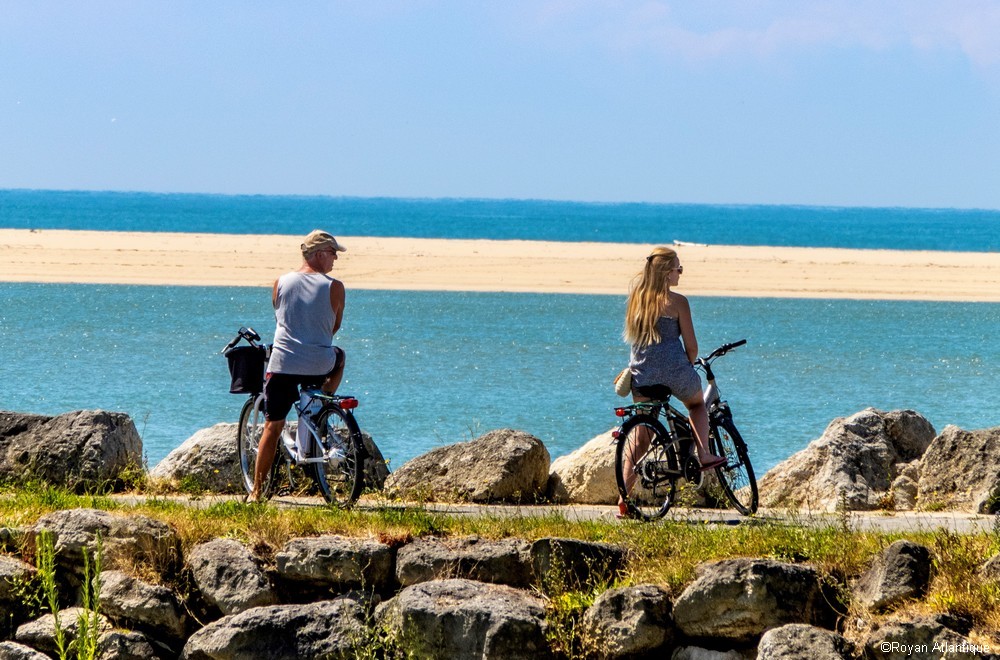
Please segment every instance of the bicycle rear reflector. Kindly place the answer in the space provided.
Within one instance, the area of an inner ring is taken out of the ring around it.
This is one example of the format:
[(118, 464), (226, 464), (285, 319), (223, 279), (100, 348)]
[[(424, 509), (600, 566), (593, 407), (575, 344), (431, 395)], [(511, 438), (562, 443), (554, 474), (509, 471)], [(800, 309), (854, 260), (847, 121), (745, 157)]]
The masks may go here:
[(616, 408), (615, 411), (616, 416), (620, 417), (624, 417), (628, 415), (628, 410), (625, 408)]
[(339, 407), (343, 410), (351, 410), (359, 406), (358, 400), (354, 398), (347, 398), (341, 399), (338, 403)]

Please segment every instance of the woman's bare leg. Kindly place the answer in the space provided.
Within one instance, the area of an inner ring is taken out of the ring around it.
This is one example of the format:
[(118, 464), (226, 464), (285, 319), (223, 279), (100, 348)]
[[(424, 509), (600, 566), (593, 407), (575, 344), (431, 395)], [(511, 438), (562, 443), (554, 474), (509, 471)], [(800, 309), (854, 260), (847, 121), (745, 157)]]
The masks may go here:
[(684, 403), (688, 410), (689, 418), (695, 437), (700, 464), (706, 465), (723, 459), (713, 454), (708, 444), (709, 434), (709, 423), (707, 410), (700, 390), (697, 395)]

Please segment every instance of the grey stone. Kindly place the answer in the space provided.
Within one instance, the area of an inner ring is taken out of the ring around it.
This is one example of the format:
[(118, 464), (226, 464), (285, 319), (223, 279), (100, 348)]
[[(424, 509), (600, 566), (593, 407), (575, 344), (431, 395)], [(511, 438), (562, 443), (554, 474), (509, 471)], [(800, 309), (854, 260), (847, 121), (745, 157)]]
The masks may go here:
[(986, 561), (981, 567), (979, 572), (981, 577), (987, 581), (1000, 582), (1000, 554), (996, 554)]
[(949, 660), (998, 660), (999, 656), (992, 648), (988, 650), (983, 646), (978, 646), (962, 635), (950, 629), (938, 620), (928, 617), (921, 617), (911, 620), (890, 622), (871, 633), (865, 643), (866, 657), (875, 660), (941, 660), (945, 658)]
[(52, 535), (57, 562), (71, 572), (79, 574), (83, 568), (83, 552), (92, 556), (96, 549), (99, 535), (104, 555), (103, 567), (113, 569), (120, 565), (127, 566), (139, 563), (153, 567), (162, 574), (170, 573), (180, 564), (181, 546), (176, 530), (166, 523), (144, 516), (121, 516), (94, 509), (69, 509), (54, 512), (40, 518), (30, 533), (31, 542), (37, 546), (38, 537), (43, 531)]
[(0, 660), (51, 660), (49, 656), (28, 646), (11, 641), (0, 642)]
[(408, 462), (391, 474), (386, 482), (386, 490), (390, 495), (403, 498), (426, 498), (442, 501), (500, 502), (533, 502), (545, 495), (549, 474), (549, 453), (540, 440), (526, 433), (510, 429), (502, 429), (490, 432), (474, 440), (437, 448)]
[[(53, 656), (57, 651), (55, 617), (50, 613), (18, 627), (15, 637), (16, 641)], [(81, 616), (93, 617), (93, 613), (78, 607), (71, 607), (59, 612), (60, 629), (64, 630), (65, 642), (68, 646), (75, 640), (80, 628), (79, 624)], [(97, 614), (97, 629), (99, 635), (111, 629), (111, 625), (103, 615)]]
[(101, 613), (116, 623), (123, 623), (177, 640), (186, 638), (186, 615), (180, 603), (171, 590), (163, 586), (150, 584), (119, 571), (112, 570), (102, 573), (99, 600)]
[(16, 481), (32, 478), (73, 488), (92, 488), (120, 485), (120, 479), (125, 471), (142, 467), (142, 441), (132, 421), (125, 413), (99, 411), (74, 411), (54, 417), (0, 411), (0, 481)]
[(853, 589), (854, 599), (861, 605), (872, 610), (879, 611), (889, 609), (905, 600), (919, 598), (926, 593), (931, 577), (931, 554), (929, 548), (906, 540), (899, 540), (887, 547), (860, 578)]
[(884, 506), (896, 475), (897, 466), (918, 459), (934, 438), (935, 432), (932, 425), (917, 412), (906, 410), (887, 412), (869, 408), (846, 418), (838, 418), (832, 421), (821, 437), (768, 472), (759, 482), (761, 506), (809, 509), (814, 511), (871, 510)]
[(290, 539), (275, 557), (278, 575), (283, 581), (295, 584), (294, 588), (317, 589), (327, 589), (339, 592), (357, 589), (382, 593), (394, 585), (395, 569), (395, 550), (387, 545), (374, 540), (332, 536)]
[(15, 557), (0, 554), (0, 604), (8, 605), (17, 603), (24, 598), (21, 588), (31, 581), (36, 573), (36, 568)]
[(816, 570), (810, 567), (763, 559), (742, 558), (703, 563), (697, 569), (698, 577), (682, 593), (674, 604), (674, 620), (678, 629), (691, 638), (726, 640), (738, 643), (755, 641), (768, 629), (791, 623), (824, 624), (829, 621), (830, 612), (822, 591)]
[(208, 603), (218, 608), (223, 615), (234, 614), (254, 607), (277, 604), (277, 596), (259, 562), (243, 544), (235, 539), (219, 538), (197, 545), (187, 553), (187, 561), (195, 584)]
[(722, 651), (694, 646), (684, 646), (676, 649), (671, 656), (671, 660), (756, 660), (756, 652), (745, 652), (733, 649)]
[(902, 511), (913, 510), (916, 506), (918, 498), (918, 482), (908, 475), (900, 474), (892, 483), (890, 488), (894, 503), (894, 509)]
[(234, 423), (220, 423), (208, 428), (199, 430), (172, 451), (149, 471), (149, 478), (167, 482), (174, 488), (183, 485), (190, 487), (195, 486), (207, 491), (225, 493), (243, 492), (244, 488), (237, 453), (236, 433), (238, 425)]
[(528, 587), (534, 578), (528, 543), (521, 539), (486, 540), (473, 537), (450, 540), (420, 539), (406, 545), (398, 550), (396, 560), (396, 576), (399, 583), (405, 586), (436, 579), (457, 578), (466, 578), (484, 582), (505, 584), (518, 587)]
[(970, 431), (966, 431), (955, 426), (948, 426), (933, 441), (923, 457), (919, 485), (918, 507), (991, 514), (1000, 512), (1000, 427)]
[(601, 657), (607, 660), (642, 657), (670, 644), (673, 638), (674, 629), (671, 614), (672, 606), (667, 592), (657, 585), (639, 585), (612, 589), (603, 592), (585, 612), (582, 620), (583, 628), (601, 651)]
[(536, 579), (546, 591), (552, 583), (560, 588), (585, 588), (612, 583), (621, 571), (624, 561), (624, 551), (619, 547), (605, 543), (588, 542), (570, 538), (542, 538), (532, 543), (529, 550)]
[(758, 648), (757, 660), (798, 660), (802, 658), (813, 660), (850, 660), (857, 657), (856, 649), (846, 638), (832, 631), (804, 624), (789, 624), (766, 631), (761, 638)]
[(136, 631), (113, 630), (102, 635), (98, 642), (97, 660), (148, 660), (161, 657), (156, 648), (143, 633)]
[(236, 660), (240, 659), (295, 660), (303, 658), (356, 658), (368, 640), (363, 607), (355, 600), (346, 597), (308, 604), (263, 606), (225, 617), (206, 626), (192, 635), (186, 643), (181, 657), (185, 660)]
[(419, 583), (405, 588), (397, 596), (380, 607), (379, 614), (383, 624), (394, 636), (404, 653), (426, 660), (534, 660), (551, 657), (545, 635), (544, 602), (535, 595), (503, 585), (496, 585), (461, 579), (451, 579)]
[(556, 458), (551, 464), (548, 488), (549, 497), (554, 501), (560, 503), (616, 504), (619, 496), (615, 474), (615, 460), (616, 442), (610, 430), (587, 442), (581, 447), (567, 455)]

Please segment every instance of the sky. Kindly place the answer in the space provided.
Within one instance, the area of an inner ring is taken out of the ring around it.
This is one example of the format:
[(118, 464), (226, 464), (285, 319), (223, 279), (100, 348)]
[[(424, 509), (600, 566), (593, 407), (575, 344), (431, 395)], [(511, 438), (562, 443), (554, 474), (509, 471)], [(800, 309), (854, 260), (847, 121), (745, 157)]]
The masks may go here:
[(621, 1), (601, 0), (405, 1), (89, 0), (85, 2), (0, 0), (0, 188), (14, 188), (355, 196), (516, 198), (597, 201), (985, 208), (1000, 207), (1000, 0)]

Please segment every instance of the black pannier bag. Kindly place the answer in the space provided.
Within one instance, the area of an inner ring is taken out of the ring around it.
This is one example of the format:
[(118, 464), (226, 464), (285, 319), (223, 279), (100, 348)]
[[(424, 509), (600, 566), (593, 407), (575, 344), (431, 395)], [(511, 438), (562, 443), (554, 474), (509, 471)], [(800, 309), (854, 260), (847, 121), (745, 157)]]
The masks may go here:
[(259, 394), (263, 389), (266, 360), (266, 349), (262, 346), (239, 346), (226, 351), (224, 355), (227, 359), (231, 376), (231, 384), (230, 393), (237, 394)]

